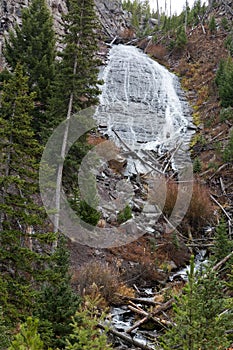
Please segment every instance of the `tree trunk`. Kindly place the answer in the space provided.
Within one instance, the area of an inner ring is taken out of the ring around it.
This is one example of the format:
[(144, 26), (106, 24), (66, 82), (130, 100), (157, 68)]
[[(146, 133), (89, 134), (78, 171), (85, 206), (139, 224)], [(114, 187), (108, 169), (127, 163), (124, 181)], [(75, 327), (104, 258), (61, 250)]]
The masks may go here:
[[(62, 184), (62, 176), (64, 164), (66, 150), (68, 137), (70, 122), (71, 112), (72, 114), (73, 100), (74, 95), (73, 90), (70, 95), (68, 108), (66, 118), (66, 127), (65, 127), (63, 139), (61, 151), (61, 161), (58, 166), (57, 173), (56, 185), (55, 200), (55, 209), (56, 211), (54, 219), (54, 233), (58, 233), (59, 229), (60, 213), (60, 203)], [(74, 61), (73, 74), (75, 76), (77, 72), (77, 54)], [(54, 251), (57, 247), (57, 238), (53, 243), (53, 249)]]
[(160, 13), (158, 0), (157, 1), (157, 8), (158, 22), (158, 27), (160, 27)]

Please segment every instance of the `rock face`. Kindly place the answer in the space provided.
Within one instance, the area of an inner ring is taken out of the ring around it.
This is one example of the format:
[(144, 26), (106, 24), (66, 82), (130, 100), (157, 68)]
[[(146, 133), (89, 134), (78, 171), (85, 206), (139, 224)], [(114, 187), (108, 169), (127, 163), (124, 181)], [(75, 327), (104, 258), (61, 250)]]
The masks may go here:
[[(20, 25), (22, 20), (22, 9), (29, 6), (31, 0), (0, 0), (0, 66), (4, 65), (4, 61), (2, 52), (4, 43), (4, 38), (11, 29), (13, 29), (16, 24)], [(52, 13), (54, 18), (54, 24), (55, 30), (58, 35), (62, 33), (62, 14), (67, 12), (66, 1), (62, 0), (46, 0)]]
[(130, 14), (122, 9), (122, 5), (120, 0), (95, 0), (96, 10), (102, 26), (102, 30), (103, 34), (111, 39), (117, 36), (124, 36), (124, 32), (130, 28)]
[[(116, 36), (120, 35), (126, 30), (129, 25), (130, 19), (129, 14), (123, 10), (120, 0), (95, 0), (97, 14), (100, 20), (102, 34), (104, 34), (104, 38), (110, 41)], [(22, 9), (29, 6), (31, 0), (0, 0), (0, 63), (2, 66), (3, 62), (2, 51), (4, 43), (4, 36), (6, 36), (9, 30), (13, 28), (17, 24), (21, 25), (22, 15)], [(54, 18), (54, 24), (55, 30), (58, 35), (62, 33), (62, 14), (67, 12), (66, 0), (46, 0), (50, 8)]]

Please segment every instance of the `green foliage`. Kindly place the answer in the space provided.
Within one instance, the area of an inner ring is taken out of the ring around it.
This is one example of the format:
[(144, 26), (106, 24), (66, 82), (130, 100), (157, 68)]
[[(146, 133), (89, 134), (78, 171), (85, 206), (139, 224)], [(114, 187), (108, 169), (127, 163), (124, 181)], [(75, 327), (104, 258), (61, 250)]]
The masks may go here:
[(217, 71), (215, 80), (218, 87), (220, 99), (221, 101), (221, 105), (226, 108), (230, 106), (232, 106), (233, 100), (233, 60), (230, 56), (225, 60), (221, 60)]
[(228, 30), (229, 28), (229, 23), (227, 18), (226, 17), (222, 17), (221, 22), (221, 26), (224, 30)]
[[(5, 350), (8, 346), (10, 343), (10, 332), (9, 328), (8, 328), (5, 320), (4, 317), (1, 306), (0, 308), (0, 350)], [(0, 293), (2, 292), (2, 288), (0, 286)], [(1, 279), (0, 281), (1, 283)]]
[[(123, 9), (131, 13), (132, 17), (131, 18), (131, 24), (134, 29), (135, 30), (138, 37), (143, 37), (150, 34), (154, 29), (155, 28), (151, 28), (149, 24), (149, 20), (153, 15), (151, 12), (150, 5), (148, 0), (142, 0), (144, 1), (136, 0), (132, 1), (132, 2), (128, 0), (124, 0), (122, 4), (123, 5)], [(155, 13), (154, 17), (156, 17)]]
[(40, 320), (39, 331), (46, 346), (50, 346), (54, 348), (64, 349), (65, 345), (65, 339), (68, 337), (72, 330), (71, 324), (71, 319), (76, 313), (80, 300), (77, 294), (71, 289), (71, 276), (69, 272), (70, 258), (66, 245), (66, 239), (61, 235), (58, 242), (58, 246), (55, 252), (48, 261), (48, 266), (44, 273), (44, 281), (38, 300), (38, 306), (34, 313)]
[(37, 319), (33, 319), (32, 317), (28, 317), (26, 322), (20, 326), (20, 332), (15, 336), (15, 340), (13, 340), (11, 346), (7, 349), (10, 350), (44, 350), (44, 345), (38, 333), (38, 328), (39, 320)]
[(227, 145), (226, 146), (223, 152), (223, 158), (225, 162), (233, 162), (233, 131), (231, 131), (230, 136), (230, 138)]
[(185, 29), (182, 25), (177, 31), (176, 42), (176, 47), (181, 49), (184, 48), (187, 43), (187, 38), (186, 34)]
[(201, 162), (199, 158), (197, 156), (194, 160), (193, 165), (193, 172), (196, 173), (200, 173), (202, 168)]
[(40, 208), (35, 209), (35, 205), (32, 199), (32, 194), (36, 192), (37, 187), (36, 180), (36, 155), (40, 154), (40, 148), (34, 139), (34, 135), (30, 125), (31, 119), (30, 113), (33, 108), (33, 102), (34, 94), (28, 92), (27, 78), (23, 76), (22, 67), (17, 66), (14, 74), (10, 80), (4, 84), (1, 98), (0, 127), (0, 157), (1, 161), (0, 172), (0, 193), (1, 197), (0, 210), (0, 220), (1, 224), (0, 229), (0, 257), (3, 267), (1, 272), (4, 277), (4, 283), (5, 293), (0, 296), (1, 303), (5, 316), (11, 320), (19, 316), (27, 313), (34, 297), (34, 293), (31, 288), (31, 277), (29, 277), (33, 270), (31, 265), (36, 255), (24, 245), (28, 237), (27, 233), (31, 226), (41, 221), (36, 214)]
[(223, 123), (225, 120), (229, 120), (229, 121), (233, 120), (233, 107), (229, 106), (231, 107), (223, 108), (220, 110), (220, 119)]
[(106, 333), (101, 331), (98, 326), (100, 323), (105, 321), (106, 314), (104, 312), (100, 314), (98, 310), (98, 305), (101, 301), (101, 299), (98, 295), (93, 299), (90, 297), (85, 297), (84, 303), (80, 307), (76, 314), (75, 319), (73, 319), (72, 328), (73, 326), (73, 332), (70, 337), (65, 348), (67, 350), (89, 350), (91, 349), (102, 350), (113, 349), (108, 343)]
[(85, 198), (81, 195), (79, 189), (76, 189), (73, 194), (73, 197), (69, 201), (72, 207), (80, 218), (82, 220), (87, 223), (91, 225), (96, 226), (102, 214), (97, 210), (98, 203), (96, 183), (95, 177), (91, 173), (91, 175), (85, 178), (85, 173), (80, 179), (79, 183), (82, 187), (82, 191), (85, 195)]
[(231, 32), (227, 37), (224, 42), (224, 45), (229, 52), (230, 55), (233, 56), (233, 33)]
[(88, 204), (83, 200), (82, 199), (79, 203), (77, 210), (77, 213), (81, 219), (82, 220), (85, 222), (90, 224), (91, 225), (96, 226), (99, 220), (100, 220), (101, 214), (99, 211)]
[(192, 256), (190, 264), (190, 271), (188, 274), (188, 282), (181, 296), (177, 297), (174, 307), (174, 319), (175, 325), (165, 333), (162, 339), (163, 349), (168, 350), (175, 348), (180, 348), (184, 350), (201, 350), (215, 349), (224, 350), (228, 344), (225, 332), (228, 328), (230, 324), (230, 314), (224, 312), (227, 304), (227, 299), (224, 294), (223, 289), (223, 283), (218, 277), (216, 273), (209, 267), (202, 273), (195, 273), (194, 258)]
[(214, 16), (212, 16), (209, 23), (209, 29), (211, 33), (212, 33), (216, 32), (217, 26), (216, 25), (216, 21)]
[[(57, 124), (66, 119), (67, 113), (69, 106), (70, 96), (73, 96), (71, 115), (90, 106), (95, 105), (98, 101), (98, 96), (100, 93), (99, 85), (102, 82), (98, 79), (99, 65), (101, 64), (100, 60), (95, 57), (98, 50), (97, 31), (98, 26), (96, 14), (94, 10), (94, 4), (93, 0), (80, 1), (69, 0), (68, 5), (68, 12), (63, 19), (64, 32), (66, 33), (62, 39), (61, 44), (65, 47), (60, 54), (60, 59), (56, 67), (56, 80), (53, 86), (53, 94), (50, 100), (50, 107), (48, 113), (48, 119), (51, 119), (53, 123), (52, 127), (56, 126)], [(56, 114), (56, 121), (54, 119)]]
[(219, 261), (225, 257), (231, 252), (233, 247), (233, 243), (229, 238), (227, 232), (227, 226), (224, 220), (222, 218), (216, 228), (215, 239), (213, 251), (214, 255), (214, 260), (215, 260)]
[(52, 16), (45, 0), (32, 0), (29, 7), (22, 10), (22, 27), (17, 26), (10, 32), (9, 37), (6, 41), (4, 53), (6, 59), (10, 67), (14, 70), (18, 63), (22, 64), (25, 73), (29, 78), (29, 85), (30, 91), (36, 92), (37, 106), (33, 112), (33, 121), (34, 129), (38, 137), (42, 136), (44, 128), (46, 128), (47, 122), (44, 112), (47, 107), (48, 101), (51, 95), (51, 84), (54, 79), (54, 65), (56, 53), (55, 50), (55, 37)]
[(130, 206), (128, 205), (126, 205), (126, 206), (123, 210), (118, 213), (117, 218), (118, 223), (120, 223), (120, 224), (124, 222), (125, 222), (131, 218), (132, 218), (132, 210)]
[(24, 76), (22, 67), (17, 65), (14, 73), (8, 81), (4, 83), (1, 96), (0, 127), (0, 194), (1, 198), (0, 207), (0, 258), (1, 262), (0, 281), (0, 302), (2, 306), (5, 320), (10, 327), (33, 313), (38, 306), (38, 297), (41, 286), (46, 280), (45, 268), (50, 260), (50, 246), (55, 237), (44, 232), (45, 212), (38, 204), (38, 159), (41, 154), (41, 148), (36, 140), (31, 124), (32, 119), (31, 112), (34, 105), (33, 101), (35, 93), (29, 93), (28, 78)]

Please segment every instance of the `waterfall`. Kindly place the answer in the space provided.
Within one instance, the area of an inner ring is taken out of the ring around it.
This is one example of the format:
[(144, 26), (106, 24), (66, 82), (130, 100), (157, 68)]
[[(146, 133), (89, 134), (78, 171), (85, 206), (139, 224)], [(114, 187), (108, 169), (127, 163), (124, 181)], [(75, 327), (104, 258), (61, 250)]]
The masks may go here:
[[(191, 113), (180, 86), (178, 77), (173, 74), (160, 64), (150, 58), (140, 50), (134, 46), (116, 45), (110, 51), (108, 64), (103, 71), (101, 77), (104, 81), (102, 88), (102, 93), (100, 99), (100, 103), (95, 116), (100, 129), (119, 145), (119, 141), (113, 131), (114, 130), (127, 145), (134, 151), (142, 155), (142, 150), (151, 150), (159, 153), (172, 149), (178, 145), (178, 143), (183, 143), (176, 154), (175, 162), (177, 167), (182, 164), (184, 155), (187, 151), (192, 132), (188, 129), (191, 122)], [(137, 164), (138, 170), (140, 170), (141, 165)]]

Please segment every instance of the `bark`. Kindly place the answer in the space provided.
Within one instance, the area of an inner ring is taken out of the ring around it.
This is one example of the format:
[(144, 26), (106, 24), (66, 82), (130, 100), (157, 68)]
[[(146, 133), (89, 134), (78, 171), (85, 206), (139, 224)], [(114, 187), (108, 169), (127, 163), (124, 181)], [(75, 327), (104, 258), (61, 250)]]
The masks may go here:
[[(74, 93), (72, 92), (70, 95), (68, 108), (66, 118), (66, 126), (64, 132), (63, 140), (62, 144), (61, 153), (60, 155), (62, 160), (58, 165), (56, 182), (55, 201), (55, 209), (56, 211), (54, 219), (54, 231), (56, 234), (59, 230), (60, 212), (60, 204), (62, 185), (62, 176), (63, 170), (66, 151), (70, 122), (73, 104)], [(73, 74), (75, 76), (77, 72), (77, 54), (74, 61)], [(56, 239), (53, 243), (53, 249), (54, 251), (57, 247), (57, 241)]]
[[(133, 339), (127, 334), (123, 332), (120, 332), (114, 329), (110, 329), (112, 328), (108, 329), (108, 332), (114, 335), (119, 338), (120, 338), (128, 343), (137, 347), (143, 350), (154, 350), (154, 347), (152, 347), (148, 345), (142, 344), (140, 341)], [(105, 330), (105, 327), (103, 325), (99, 324), (98, 327)]]

